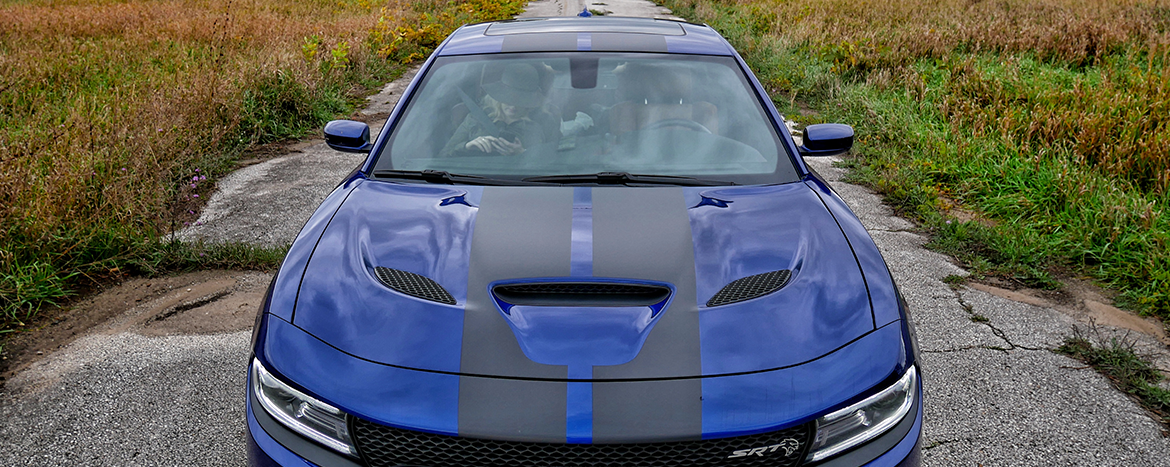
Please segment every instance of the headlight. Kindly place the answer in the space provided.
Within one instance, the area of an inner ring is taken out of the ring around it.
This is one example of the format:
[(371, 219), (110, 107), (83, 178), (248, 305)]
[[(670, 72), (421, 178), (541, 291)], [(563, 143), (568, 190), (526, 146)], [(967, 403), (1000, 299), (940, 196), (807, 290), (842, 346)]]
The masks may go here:
[(912, 366), (899, 381), (882, 391), (856, 404), (829, 414), (817, 420), (817, 430), (807, 461), (819, 461), (871, 440), (889, 430), (905, 417), (913, 405), (917, 387), (916, 381), (917, 375), (916, 368)]
[(348, 432), (345, 412), (303, 393), (285, 384), (270, 374), (258, 360), (254, 359), (252, 366), (252, 389), (255, 396), (270, 415), (285, 426), (309, 438), (338, 451), (356, 457), (358, 454)]

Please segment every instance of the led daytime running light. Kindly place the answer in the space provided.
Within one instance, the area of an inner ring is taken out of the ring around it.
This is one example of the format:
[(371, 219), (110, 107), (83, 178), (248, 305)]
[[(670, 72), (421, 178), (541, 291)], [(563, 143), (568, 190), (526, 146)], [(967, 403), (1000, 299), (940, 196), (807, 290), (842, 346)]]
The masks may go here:
[(807, 460), (813, 462), (822, 460), (873, 439), (892, 428), (908, 414), (913, 405), (917, 392), (917, 369), (912, 365), (897, 382), (880, 392), (871, 396), (860, 402), (817, 419), (817, 431)]
[(252, 366), (252, 383), (254, 394), (268, 414), (287, 427), (319, 443), (345, 454), (357, 457), (358, 453), (349, 435), (345, 413), (338, 409), (303, 393), (285, 384), (268, 372), (258, 360), (254, 358)]

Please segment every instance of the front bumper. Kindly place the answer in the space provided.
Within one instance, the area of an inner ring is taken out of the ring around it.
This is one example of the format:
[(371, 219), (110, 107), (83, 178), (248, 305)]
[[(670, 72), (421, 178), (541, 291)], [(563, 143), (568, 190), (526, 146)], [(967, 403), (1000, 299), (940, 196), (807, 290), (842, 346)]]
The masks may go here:
[[(308, 440), (282, 426), (268, 415), (255, 399), (252, 393), (248, 390), (247, 403), (248, 460), (250, 466), (275, 467), (287, 466), (362, 467), (360, 463)], [(920, 465), (920, 450), (923, 416), (920, 379), (915, 406), (912, 410), (915, 416), (906, 418), (887, 433), (870, 442), (855, 449), (816, 465), (818, 467), (854, 467), (858, 466), (875, 467), (915, 467)]]

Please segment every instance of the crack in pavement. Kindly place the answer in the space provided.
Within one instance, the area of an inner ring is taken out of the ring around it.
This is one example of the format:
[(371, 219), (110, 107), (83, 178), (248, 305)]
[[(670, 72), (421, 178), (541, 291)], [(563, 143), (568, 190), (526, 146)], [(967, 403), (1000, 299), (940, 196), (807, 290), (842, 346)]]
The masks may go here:
[(954, 297), (957, 302), (971, 317), (973, 322), (987, 326), (992, 332), (997, 337), (1006, 343), (1009, 347), (1005, 348), (996, 346), (975, 346), (978, 347), (1006, 352), (1013, 350), (1044, 351), (1051, 351), (1047, 348), (1030, 347), (1014, 343), (1006, 334), (1005, 332), (997, 327), (986, 317), (974, 311), (974, 306), (966, 302), (959, 290), (954, 290)]

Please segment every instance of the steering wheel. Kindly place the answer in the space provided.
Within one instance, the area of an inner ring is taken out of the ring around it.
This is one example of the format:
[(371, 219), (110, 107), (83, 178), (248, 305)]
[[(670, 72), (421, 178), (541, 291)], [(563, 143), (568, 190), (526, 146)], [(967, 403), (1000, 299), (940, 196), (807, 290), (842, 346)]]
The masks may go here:
[(692, 120), (673, 118), (675, 119), (665, 119), (656, 121), (642, 128), (644, 130), (649, 130), (672, 126), (676, 126), (695, 131), (711, 134), (712, 132), (707, 128), (701, 124)]

